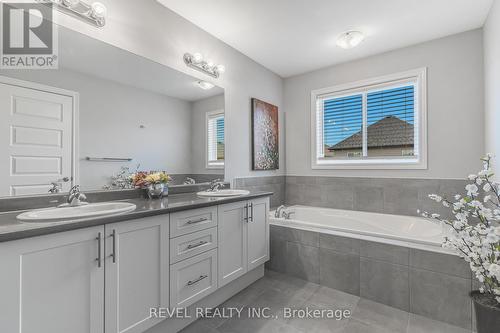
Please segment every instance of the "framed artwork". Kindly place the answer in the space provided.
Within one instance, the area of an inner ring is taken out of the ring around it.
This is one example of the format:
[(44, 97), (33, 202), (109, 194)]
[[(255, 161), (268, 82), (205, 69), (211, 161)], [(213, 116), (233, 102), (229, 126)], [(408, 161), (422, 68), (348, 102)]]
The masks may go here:
[(275, 170), (279, 168), (279, 137), (278, 114), (278, 107), (252, 97), (252, 170)]

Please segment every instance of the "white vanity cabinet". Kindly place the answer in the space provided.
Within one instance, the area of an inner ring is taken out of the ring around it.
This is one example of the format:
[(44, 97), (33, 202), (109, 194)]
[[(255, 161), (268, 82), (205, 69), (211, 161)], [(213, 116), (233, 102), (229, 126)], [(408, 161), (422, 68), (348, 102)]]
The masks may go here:
[(219, 287), (223, 286), (262, 264), (266, 262), (269, 258), (269, 222), (268, 218), (269, 206), (269, 198), (265, 197), (251, 200), (219, 205), (218, 210), (218, 239), (219, 245), (218, 256), (219, 260), (218, 277)]
[(105, 283), (105, 333), (134, 333), (143, 332), (160, 321), (155, 318), (150, 318), (150, 308), (166, 308), (169, 304), (169, 214), (105, 225), (106, 238), (105, 265), (106, 272)]
[(104, 269), (104, 226), (99, 226), (20, 240), (0, 243), (0, 332), (37, 333), (57, 333), (61, 332), (82, 333), (102, 333), (104, 329)]

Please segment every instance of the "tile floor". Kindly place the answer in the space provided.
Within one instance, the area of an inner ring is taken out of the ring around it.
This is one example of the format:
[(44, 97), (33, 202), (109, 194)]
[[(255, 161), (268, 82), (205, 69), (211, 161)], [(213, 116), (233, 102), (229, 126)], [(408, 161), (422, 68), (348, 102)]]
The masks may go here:
[[(224, 303), (219, 308), (243, 308), (242, 314), (228, 319), (214, 318), (210, 319), (206, 318), (200, 319), (184, 329), (181, 333), (254, 333), (258, 332), (267, 333), (422, 333), (470, 333), (466, 330), (444, 323), (432, 320), (332, 289), (286, 275), (267, 270), (265, 276)], [(284, 308), (320, 310), (324, 309), (341, 310), (351, 310), (351, 315), (349, 319), (317, 319), (285, 318)], [(248, 314), (248, 308), (260, 308), (267, 307), (271, 309), (266, 314), (272, 314), (275, 319), (261, 319), (251, 318)]]

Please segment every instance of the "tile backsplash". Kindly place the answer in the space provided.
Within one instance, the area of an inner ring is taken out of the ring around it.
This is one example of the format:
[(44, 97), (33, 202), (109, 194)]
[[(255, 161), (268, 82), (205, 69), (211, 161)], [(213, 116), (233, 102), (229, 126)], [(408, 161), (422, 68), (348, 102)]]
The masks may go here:
[(239, 189), (245, 189), (251, 191), (269, 191), (275, 193), (271, 197), (271, 207), (276, 207), (285, 203), (285, 185), (286, 183), (285, 176), (268, 176), (266, 177), (258, 177), (236, 178), (234, 181), (234, 188)]
[(428, 194), (435, 193), (452, 198), (457, 193), (463, 193), (466, 180), (437, 179), (376, 178), (336, 177), (296, 176), (287, 176), (285, 182), (285, 202), (288, 206), (297, 204), (322, 207), (382, 213), (417, 216), (418, 210), (441, 214), (447, 216), (448, 210), (428, 198)]

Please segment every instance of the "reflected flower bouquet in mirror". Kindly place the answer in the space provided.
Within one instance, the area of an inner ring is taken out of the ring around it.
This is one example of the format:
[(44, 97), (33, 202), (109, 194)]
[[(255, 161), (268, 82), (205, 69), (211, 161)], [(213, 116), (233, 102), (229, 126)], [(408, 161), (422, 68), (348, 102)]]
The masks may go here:
[(491, 166), (492, 155), (488, 154), (483, 160), (483, 169), (477, 173), (469, 175), (470, 184), (466, 185), (464, 193), (454, 195), (454, 201), (436, 194), (430, 194), (429, 198), (450, 209), (454, 218), (450, 219), (443, 218), (438, 214), (423, 213), (424, 217), (436, 219), (448, 226), (450, 231), (443, 243), (443, 247), (451, 249), (468, 262), (473, 273), (482, 285), (479, 292), (492, 296), (500, 305), (500, 182), (494, 181)]

